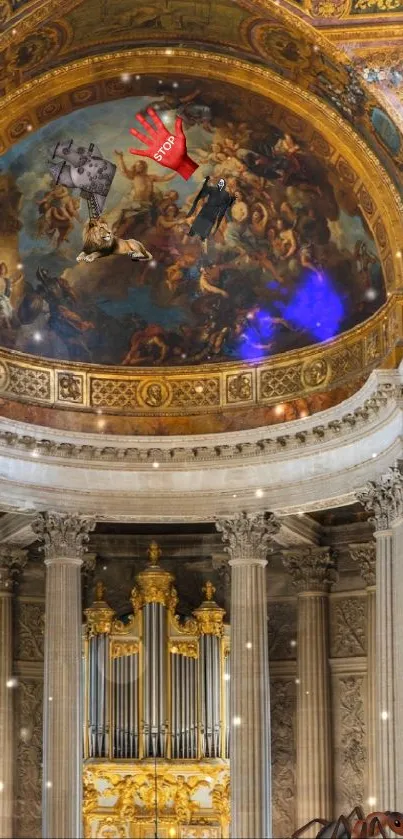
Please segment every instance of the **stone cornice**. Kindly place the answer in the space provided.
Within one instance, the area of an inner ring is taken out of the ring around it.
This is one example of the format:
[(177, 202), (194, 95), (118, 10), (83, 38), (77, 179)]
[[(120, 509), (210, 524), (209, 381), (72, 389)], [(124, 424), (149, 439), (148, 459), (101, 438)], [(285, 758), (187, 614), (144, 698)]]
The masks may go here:
[[(151, 521), (168, 522), (213, 521), (217, 517), (227, 518), (243, 511), (254, 513), (270, 510), (280, 517), (353, 503), (359, 490), (369, 481), (374, 481), (402, 456), (403, 405), (402, 392), (403, 366), (401, 370), (375, 371), (361, 391), (340, 405), (319, 414), (273, 428), (266, 428), (222, 434), (168, 438), (118, 437), (51, 430), (3, 420), (0, 424), (0, 510), (31, 514), (43, 510), (51, 510), (111, 521)], [(315, 531), (299, 533), (294, 520), (291, 529), (282, 527), (276, 539), (281, 545), (318, 541)]]
[(307, 449), (321, 450), (328, 445), (332, 446), (334, 442), (348, 439), (352, 441), (388, 414), (403, 398), (403, 389), (399, 372), (374, 371), (362, 389), (340, 405), (307, 418), (268, 428), (222, 434), (173, 438), (181, 443), (172, 444), (172, 438), (153, 438), (141, 437), (128, 445), (128, 438), (89, 434), (85, 435), (52, 430), (9, 421), (5, 419), (0, 419), (0, 453), (12, 452), (14, 456), (31, 456), (46, 462), (57, 460), (84, 463), (88, 466), (102, 464), (115, 464), (117, 468), (147, 467), (156, 462), (161, 468), (176, 468), (185, 463), (187, 468), (205, 463), (211, 468), (220, 467), (224, 461), (238, 462), (263, 461)]

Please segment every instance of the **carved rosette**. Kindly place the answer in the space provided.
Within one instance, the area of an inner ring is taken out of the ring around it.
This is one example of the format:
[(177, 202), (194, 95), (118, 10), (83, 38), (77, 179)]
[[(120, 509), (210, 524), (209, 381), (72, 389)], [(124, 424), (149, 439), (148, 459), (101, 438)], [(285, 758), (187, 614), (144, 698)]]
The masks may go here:
[(230, 556), (229, 563), (231, 565), (252, 563), (265, 565), (267, 561), (267, 556), (272, 538), (280, 530), (280, 524), (272, 513), (251, 513), (243, 512), (233, 517), (216, 520), (216, 529), (223, 536), (224, 548)]
[(297, 551), (289, 550), (283, 552), (283, 564), (287, 572), (291, 575), (293, 587), (299, 594), (305, 592), (328, 592), (332, 584), (338, 582), (337, 561), (337, 556), (335, 552), (325, 547), (304, 547)]
[(373, 517), (368, 520), (374, 525), (376, 531), (382, 531), (390, 529), (394, 521), (403, 515), (403, 475), (400, 465), (389, 468), (387, 472), (382, 475), (378, 481), (371, 481), (361, 490), (356, 492), (357, 499), (364, 507), (369, 512), (373, 513)]
[(47, 512), (38, 515), (32, 524), (33, 531), (43, 543), (42, 548), (45, 555), (45, 564), (63, 559), (74, 560), (81, 564), (89, 539), (89, 534), (95, 527), (95, 519), (85, 518), (79, 516)]
[(376, 585), (376, 546), (375, 542), (367, 542), (369, 543), (355, 544), (350, 544), (349, 551), (351, 559), (359, 565), (361, 575), (365, 582), (367, 587), (372, 587)]
[(4, 593), (11, 592), (14, 583), (17, 577), (23, 569), (27, 561), (26, 551), (12, 545), (6, 544), (0, 547), (0, 593)]

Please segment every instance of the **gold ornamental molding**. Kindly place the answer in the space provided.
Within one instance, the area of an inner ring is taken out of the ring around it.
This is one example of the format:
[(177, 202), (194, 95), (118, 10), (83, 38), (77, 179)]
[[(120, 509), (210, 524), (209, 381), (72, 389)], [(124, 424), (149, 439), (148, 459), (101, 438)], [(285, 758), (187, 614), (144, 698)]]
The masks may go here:
[(402, 254), (403, 204), (390, 179), (366, 144), (341, 117), (313, 94), (280, 77), (269, 69), (230, 57), (188, 49), (171, 49), (148, 48), (114, 53), (75, 62), (47, 73), (3, 97), (0, 118), (0, 153), (46, 123), (94, 102), (113, 100), (128, 95), (120, 79), (121, 73), (164, 74), (211, 79), (233, 84), (266, 97), (296, 138), (304, 139), (317, 156), (354, 190), (362, 214), (372, 231), (382, 264), (387, 296), (387, 302), (371, 319), (331, 341), (277, 355), (263, 362), (208, 364), (196, 367), (128, 368), (53, 361), (0, 349), (0, 396), (13, 400), (62, 409), (143, 416), (177, 416), (213, 413), (225, 409), (267, 406), (336, 387), (368, 374), (390, 355), (403, 334), (403, 263)]

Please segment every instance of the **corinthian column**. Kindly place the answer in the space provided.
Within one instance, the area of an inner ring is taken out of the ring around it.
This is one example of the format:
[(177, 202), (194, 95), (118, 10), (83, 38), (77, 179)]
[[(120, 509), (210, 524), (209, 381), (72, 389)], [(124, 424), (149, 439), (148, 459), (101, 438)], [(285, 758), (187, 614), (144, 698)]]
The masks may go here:
[(46, 569), (45, 635), (44, 660), (43, 769), (43, 839), (79, 839), (82, 835), (82, 747), (81, 702), (81, 637), (82, 615), (81, 590), (81, 569), (85, 547), (89, 532), (95, 526), (92, 521), (73, 516), (45, 513), (38, 516), (33, 525), (34, 532), (42, 539)]
[(283, 553), (284, 568), (291, 574), (293, 585), (298, 595), (298, 647), (297, 734), (297, 823), (299, 827), (316, 817), (331, 819), (333, 814), (332, 752), (328, 630), (328, 594), (331, 584), (337, 580), (336, 563), (328, 548), (311, 547)]
[(376, 726), (377, 783), (376, 810), (398, 810), (401, 805), (401, 792), (403, 786), (403, 624), (403, 477), (400, 468), (394, 467), (380, 477), (378, 481), (368, 483), (364, 489), (356, 494), (358, 499), (366, 509), (374, 514), (372, 522), (375, 526), (376, 550), (376, 677), (377, 685), (375, 722)]
[(241, 839), (268, 839), (271, 835), (271, 779), (269, 679), (266, 584), (265, 568), (267, 564), (266, 558), (271, 537), (280, 527), (272, 515), (243, 513), (233, 518), (219, 521), (215, 524), (222, 537), (230, 557), (231, 575), (231, 677), (230, 688), (231, 728), (230, 743), (232, 836)]
[(13, 741), (14, 737), (13, 724), (13, 645), (12, 622), (12, 592), (15, 578), (25, 565), (26, 559), (25, 552), (8, 544), (0, 547), (0, 700), (0, 839), (9, 839), (15, 835), (13, 828), (13, 807), (14, 801), (13, 780), (14, 766)]
[(376, 666), (376, 547), (375, 542), (361, 544), (350, 544), (349, 548), (351, 557), (359, 566), (361, 575), (366, 583), (367, 599), (367, 750), (366, 799), (370, 808), (376, 806), (377, 786), (377, 768), (376, 745), (377, 715), (377, 701), (376, 696), (378, 677)]

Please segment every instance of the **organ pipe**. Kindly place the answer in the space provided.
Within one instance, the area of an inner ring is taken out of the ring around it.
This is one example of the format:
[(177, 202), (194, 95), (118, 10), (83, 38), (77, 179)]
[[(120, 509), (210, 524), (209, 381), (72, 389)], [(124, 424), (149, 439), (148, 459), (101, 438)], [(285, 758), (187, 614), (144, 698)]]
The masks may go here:
[(213, 599), (215, 589), (209, 581), (203, 589), (206, 599), (184, 623), (175, 612), (178, 600), (173, 575), (160, 566), (161, 550), (153, 541), (148, 550), (148, 565), (136, 576), (136, 584), (131, 593), (132, 613), (125, 621), (118, 620), (105, 599), (105, 589), (102, 583), (97, 583), (94, 604), (85, 611), (86, 621), (83, 655), (84, 680), (83, 703), (84, 753), (87, 758), (131, 759), (168, 758), (175, 760), (206, 758), (227, 758), (229, 753), (229, 681), (228, 629), (223, 623), (225, 612)]

